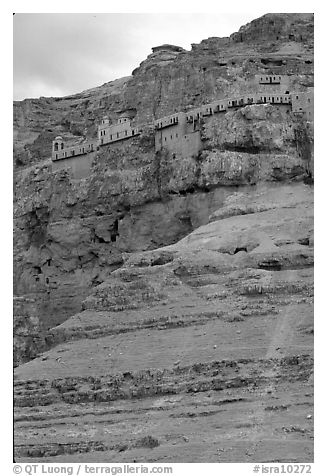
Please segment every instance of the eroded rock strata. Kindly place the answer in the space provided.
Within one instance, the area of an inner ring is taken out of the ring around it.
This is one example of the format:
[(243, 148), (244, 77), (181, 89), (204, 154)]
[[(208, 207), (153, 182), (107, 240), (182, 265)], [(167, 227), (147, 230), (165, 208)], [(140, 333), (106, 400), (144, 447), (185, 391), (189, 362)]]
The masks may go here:
[[(15, 381), (16, 431), (16, 457), (33, 461), (210, 461), (312, 461), (312, 419), (313, 259), (312, 190), (307, 184), (291, 185), (257, 186), (231, 194), (220, 209), (211, 216), (211, 221), (175, 244), (152, 251), (125, 254), (123, 265), (97, 286), (83, 304), (84, 310), (49, 331), (47, 338), (53, 348), (33, 360), (16, 368)], [(149, 438), (157, 442), (154, 448), (139, 444), (140, 439)]]
[(313, 84), (312, 17), (308, 15), (271, 14), (256, 20), (229, 38), (209, 38), (187, 51), (166, 46), (155, 50), (129, 77), (68, 98), (43, 98), (15, 103), (16, 158), (15, 179), (15, 365), (15, 449), (17, 461), (113, 461), (232, 462), (269, 461), (308, 462), (313, 460), (313, 248), (312, 131), (283, 107), (252, 105), (213, 118), (200, 130), (204, 147), (200, 155), (183, 158), (167, 152), (154, 153), (154, 130), (147, 126), (140, 137), (99, 149), (89, 178), (74, 181), (68, 171), (51, 172), (51, 141), (59, 132), (76, 137), (86, 129), (95, 134), (94, 121), (106, 111), (113, 119), (122, 109), (135, 109), (140, 123), (217, 98), (254, 89), (253, 75), (263, 71), (289, 74), (294, 85), (304, 88)]

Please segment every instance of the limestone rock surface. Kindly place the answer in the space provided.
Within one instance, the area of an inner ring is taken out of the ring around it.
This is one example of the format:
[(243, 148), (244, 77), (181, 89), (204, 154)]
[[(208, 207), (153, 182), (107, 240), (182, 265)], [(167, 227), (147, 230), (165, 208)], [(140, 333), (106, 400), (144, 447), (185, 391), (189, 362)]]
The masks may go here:
[[(201, 125), (203, 151), (185, 158), (167, 151), (155, 153), (153, 119), (178, 111), (184, 111), (212, 100), (257, 92), (256, 74), (290, 74), (290, 90), (304, 90), (313, 84), (313, 17), (309, 14), (267, 14), (245, 26), (228, 38), (208, 38), (187, 51), (167, 44), (155, 49), (129, 76), (65, 98), (28, 99), (14, 103), (14, 265), (15, 410), (15, 457), (17, 462), (129, 462), (313, 462), (313, 409), (313, 130), (291, 114), (288, 106), (253, 105), (216, 115)], [(52, 172), (50, 156), (52, 139), (59, 134), (66, 139), (79, 139), (85, 134), (95, 137), (97, 122), (105, 113), (113, 123), (126, 110), (133, 113), (143, 132), (138, 138), (99, 148), (89, 177), (76, 181), (67, 170)]]
[(231, 194), (211, 217), (211, 223), (200, 227), (175, 244), (163, 248), (124, 255), (124, 264), (98, 286), (84, 302), (84, 310), (48, 332), (52, 348), (33, 360), (18, 367), (15, 373), (16, 434), (16, 461), (114, 461), (207, 462), (250, 461), (309, 462), (313, 459), (312, 422), (306, 415), (312, 414), (313, 264), (312, 234), (313, 230), (312, 202), (313, 194), (310, 186), (299, 183), (288, 185), (260, 185)]

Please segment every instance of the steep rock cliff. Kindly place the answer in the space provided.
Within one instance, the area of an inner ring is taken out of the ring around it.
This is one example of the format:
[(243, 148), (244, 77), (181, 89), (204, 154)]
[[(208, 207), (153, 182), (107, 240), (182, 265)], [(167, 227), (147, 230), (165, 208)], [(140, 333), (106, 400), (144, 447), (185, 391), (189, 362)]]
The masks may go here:
[[(290, 88), (301, 90), (313, 84), (312, 14), (268, 14), (248, 24), (229, 38), (208, 38), (188, 51), (167, 44), (159, 47), (128, 77), (70, 97), (27, 100), (15, 104), (15, 294), (15, 432), (15, 461), (101, 462), (313, 462), (313, 249), (312, 128), (292, 114), (288, 106), (254, 105), (215, 115), (201, 125), (202, 152), (185, 158), (165, 151), (154, 153), (154, 134), (151, 119), (214, 99), (257, 91), (254, 75), (260, 72), (291, 74)], [(89, 178), (74, 181), (69, 171), (51, 172), (50, 147), (52, 138), (59, 133), (68, 138), (96, 132), (96, 120), (106, 113), (114, 121), (121, 110), (132, 110), (143, 129), (141, 137), (99, 148)]]
[(304, 463), (313, 461), (313, 354), (313, 192), (310, 186), (299, 183), (286, 185), (276, 183), (240, 188), (229, 194), (210, 218), (211, 223), (200, 227), (177, 243), (160, 249), (124, 255), (124, 263), (101, 284), (95, 287), (83, 305), (84, 310), (48, 332), (47, 338), (53, 348), (37, 358), (17, 368), (15, 374), (15, 461), (62, 462), (84, 461), (101, 462), (263, 462), (267, 461)]
[[(44, 341), (47, 330), (80, 310), (82, 302), (94, 287), (104, 282), (111, 272), (122, 265), (123, 253), (148, 250), (174, 243), (197, 227), (209, 222), (209, 217), (238, 186), (251, 187), (261, 182), (300, 181), (308, 175), (308, 168), (303, 147), (299, 147), (301, 135), (297, 134), (298, 124), (283, 106), (250, 106), (216, 117), (202, 129), (204, 149), (198, 156), (182, 158), (166, 152), (154, 153), (154, 135), (151, 121), (156, 117), (203, 103), (211, 99), (255, 90), (254, 74), (262, 71), (292, 74), (292, 84), (301, 89), (312, 83), (312, 34), (296, 41), (296, 50), (286, 48), (290, 43), (284, 34), (279, 40), (270, 38), (268, 14), (246, 28), (251, 31), (261, 25), (261, 37), (240, 42), (233, 38), (209, 38), (187, 51), (165, 45), (157, 49), (134, 71), (133, 75), (66, 98), (27, 99), (14, 104), (15, 156), (19, 165), (15, 169), (15, 293), (23, 299), (33, 299), (33, 311), (26, 310), (27, 318), (37, 317), (41, 350), (48, 344)], [(95, 159), (90, 177), (80, 181), (73, 180), (68, 171), (51, 172), (50, 150), (52, 138), (59, 133), (68, 138), (85, 133), (95, 136), (97, 120), (106, 112), (113, 121), (123, 109), (133, 110), (139, 123), (149, 123), (139, 139), (102, 147)], [(17, 347), (18, 353), (17, 362), (34, 357), (36, 351), (22, 345)], [(281, 63), (267, 64), (267, 52), (282, 58)], [(309, 31), (313, 20), (310, 16), (298, 21), (305, 21)]]
[[(305, 162), (297, 152), (292, 121), (267, 106), (249, 106), (243, 111), (228, 113), (223, 120), (212, 121), (206, 129), (206, 148), (196, 157), (182, 158), (166, 152), (153, 154), (153, 132), (125, 144), (103, 147), (94, 162), (93, 172), (89, 178), (79, 181), (72, 179), (68, 171), (51, 172), (51, 163), (31, 167), (16, 175), (15, 234), (15, 293), (20, 296), (29, 296), (34, 300), (41, 326), (45, 331), (81, 309), (81, 303), (92, 287), (100, 283), (114, 270), (122, 264), (122, 253), (149, 249), (170, 244), (181, 238), (198, 226), (207, 223), (210, 215), (225, 198), (240, 186), (252, 186), (262, 181), (274, 182), (278, 181), (301, 180), (307, 175)], [(251, 132), (251, 145), (248, 139)]]

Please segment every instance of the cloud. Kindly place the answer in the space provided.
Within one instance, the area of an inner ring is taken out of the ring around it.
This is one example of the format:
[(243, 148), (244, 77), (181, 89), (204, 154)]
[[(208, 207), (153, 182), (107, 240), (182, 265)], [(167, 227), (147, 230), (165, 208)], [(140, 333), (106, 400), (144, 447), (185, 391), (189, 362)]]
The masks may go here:
[(83, 13), (65, 14), (19, 13), (14, 16), (14, 97), (19, 100), (28, 97), (51, 96), (62, 96), (78, 92), (130, 74), (151, 52), (151, 47), (164, 43), (176, 44), (190, 50), (191, 43), (197, 43), (210, 36), (227, 36), (242, 25), (258, 16), (254, 13), (242, 14), (161, 14), (157, 13), (95, 14)]

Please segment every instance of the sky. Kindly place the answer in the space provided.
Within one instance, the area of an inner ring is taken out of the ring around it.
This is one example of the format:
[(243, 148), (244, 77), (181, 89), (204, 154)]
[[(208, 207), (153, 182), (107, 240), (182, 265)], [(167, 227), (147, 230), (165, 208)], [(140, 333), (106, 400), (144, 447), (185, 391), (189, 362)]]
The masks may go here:
[(178, 45), (190, 50), (192, 43), (198, 43), (202, 40), (214, 36), (223, 37), (235, 32), (243, 25), (262, 15), (257, 12), (219, 14), (207, 13), (99, 13), (16, 13), (13, 17), (13, 36), (14, 100), (20, 100), (27, 98), (45, 96), (63, 96), (79, 92), (128, 75), (151, 53), (151, 47), (166, 43)]

